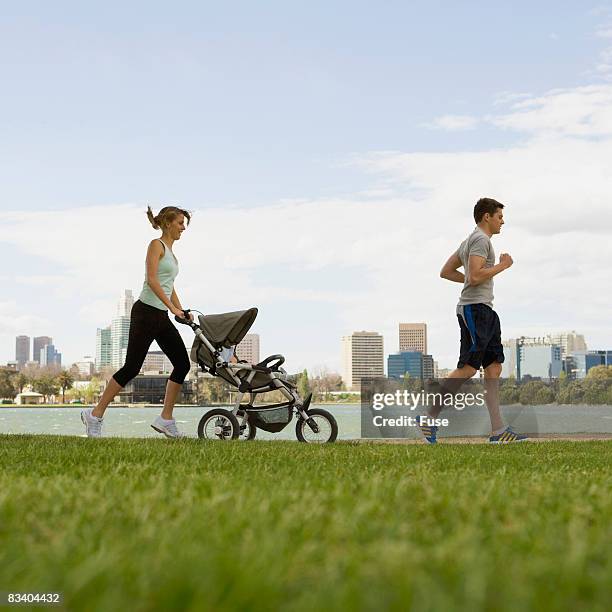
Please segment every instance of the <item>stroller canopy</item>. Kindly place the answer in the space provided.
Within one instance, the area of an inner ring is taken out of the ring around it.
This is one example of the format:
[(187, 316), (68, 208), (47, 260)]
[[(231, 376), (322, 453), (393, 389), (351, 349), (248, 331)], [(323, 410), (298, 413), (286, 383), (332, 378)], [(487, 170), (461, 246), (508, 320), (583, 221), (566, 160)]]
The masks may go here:
[(199, 315), (199, 325), (204, 335), (216, 349), (223, 347), (229, 348), (236, 345), (242, 340), (249, 330), (254, 322), (258, 312), (258, 308), (251, 308), (246, 310), (212, 315)]

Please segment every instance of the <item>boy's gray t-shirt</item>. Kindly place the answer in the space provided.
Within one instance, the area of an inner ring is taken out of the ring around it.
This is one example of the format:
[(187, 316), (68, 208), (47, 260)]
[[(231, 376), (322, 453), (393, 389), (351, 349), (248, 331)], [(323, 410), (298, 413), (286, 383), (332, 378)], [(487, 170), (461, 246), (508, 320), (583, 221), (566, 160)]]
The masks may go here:
[(495, 265), (495, 255), (490, 238), (477, 226), (472, 233), (462, 242), (457, 251), (457, 253), (463, 265), (465, 273), (465, 280), (463, 289), (461, 293), (457, 309), (460, 315), (463, 305), (479, 303), (485, 304), (493, 308), (493, 280), (492, 278), (478, 285), (472, 286), (468, 285), (469, 271), (469, 256), (479, 256), (485, 258), (485, 262), (484, 267), (488, 268)]

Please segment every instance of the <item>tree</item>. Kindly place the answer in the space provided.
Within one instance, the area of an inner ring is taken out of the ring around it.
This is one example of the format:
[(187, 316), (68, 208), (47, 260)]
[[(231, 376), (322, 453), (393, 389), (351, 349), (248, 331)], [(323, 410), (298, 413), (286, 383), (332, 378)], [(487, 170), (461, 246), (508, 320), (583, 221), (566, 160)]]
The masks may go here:
[(586, 377), (588, 379), (612, 379), (612, 366), (600, 365), (590, 368)]
[(45, 402), (49, 401), (48, 400), (48, 396), (57, 394), (59, 391), (59, 385), (56, 377), (50, 374), (44, 373), (39, 378), (34, 381), (33, 386), (34, 391), (38, 392), (45, 396)]
[(15, 388), (18, 393), (22, 393), (24, 388), (29, 382), (28, 378), (24, 372), (20, 372), (14, 377), (13, 381)]
[(197, 384), (197, 393), (198, 401), (203, 403), (205, 405), (207, 404), (218, 403), (226, 400), (228, 396), (227, 389), (224, 381), (218, 378), (198, 377), (196, 384)]
[(328, 394), (332, 391), (340, 390), (342, 383), (341, 375), (330, 371), (324, 366), (320, 366), (315, 369), (314, 377), (308, 380), (315, 399), (327, 399)]
[(514, 379), (513, 383), (509, 382), (503, 383), (500, 389), (499, 394), (499, 401), (501, 405), (515, 404), (519, 402), (519, 390), (515, 383), (516, 382)]
[(16, 377), (15, 373), (8, 370), (0, 370), (0, 398), (8, 398), (12, 400), (16, 397), (16, 390), (14, 382), (14, 378)]
[(299, 374), (298, 383), (298, 391), (300, 395), (303, 399), (311, 392), (310, 381), (309, 383), (308, 373), (305, 368), (300, 376)]
[(607, 403), (612, 387), (612, 378), (606, 378), (604, 372), (604, 376), (598, 375), (591, 377), (587, 377), (584, 381), (584, 401), (588, 404), (603, 404)]
[(59, 386), (62, 391), (62, 403), (65, 403), (65, 391), (73, 386), (74, 382), (74, 377), (70, 372), (66, 370), (62, 370), (62, 371), (57, 378), (57, 382)]
[(532, 405), (547, 404), (554, 401), (554, 393), (546, 384), (541, 381), (529, 381), (521, 387), (519, 395), (520, 403), (524, 405)]
[(81, 394), (86, 403), (91, 404), (95, 401), (100, 392), (100, 388), (102, 381), (97, 377), (92, 377), (92, 379), (87, 386), (82, 389)]

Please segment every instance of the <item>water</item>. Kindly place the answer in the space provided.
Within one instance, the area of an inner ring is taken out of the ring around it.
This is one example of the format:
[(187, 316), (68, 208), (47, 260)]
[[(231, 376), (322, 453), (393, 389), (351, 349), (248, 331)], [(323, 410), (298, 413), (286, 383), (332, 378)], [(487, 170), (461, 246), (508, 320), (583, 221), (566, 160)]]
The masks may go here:
[[(612, 434), (612, 405), (548, 405), (544, 406), (502, 406), (502, 413), (506, 421), (518, 431), (545, 434), (606, 433)], [(0, 434), (48, 434), (84, 436), (84, 427), (80, 420), (82, 406), (72, 407), (0, 407)], [(104, 423), (104, 435), (123, 437), (161, 437), (149, 425), (160, 411), (160, 407), (110, 407), (106, 413)], [(314, 406), (330, 411), (339, 423), (339, 439), (359, 439), (361, 434), (361, 406), (354, 404), (327, 404)], [(489, 435), (488, 415), (484, 409), (476, 413), (463, 412), (443, 435)], [(209, 407), (177, 406), (173, 412), (180, 428), (189, 436), (196, 437), (198, 422)], [(261, 439), (295, 439), (295, 419), (281, 432), (273, 434), (258, 430), (257, 437)], [(406, 437), (415, 437), (411, 433)]]

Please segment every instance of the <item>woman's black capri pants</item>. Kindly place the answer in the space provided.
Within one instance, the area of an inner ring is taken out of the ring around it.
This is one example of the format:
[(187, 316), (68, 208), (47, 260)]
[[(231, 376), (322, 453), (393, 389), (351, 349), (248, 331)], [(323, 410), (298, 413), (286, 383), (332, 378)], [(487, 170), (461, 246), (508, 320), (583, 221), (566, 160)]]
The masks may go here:
[(149, 305), (137, 300), (132, 307), (131, 314), (128, 345), (125, 365), (112, 376), (121, 387), (125, 387), (127, 383), (138, 375), (146, 357), (150, 345), (155, 339), (161, 349), (169, 358), (173, 366), (173, 370), (170, 376), (170, 380), (181, 385), (190, 369), (190, 361), (183, 341), (176, 327), (171, 323), (168, 312)]

